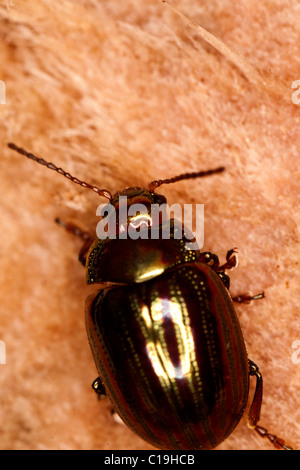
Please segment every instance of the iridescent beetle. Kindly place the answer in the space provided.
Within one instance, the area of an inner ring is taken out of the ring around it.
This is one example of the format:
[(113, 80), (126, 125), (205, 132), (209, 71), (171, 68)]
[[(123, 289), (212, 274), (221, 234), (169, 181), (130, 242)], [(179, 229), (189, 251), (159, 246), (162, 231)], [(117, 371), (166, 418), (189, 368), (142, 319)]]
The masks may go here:
[[(165, 220), (160, 220), (156, 228), (157, 238), (120, 239), (120, 225), (115, 239), (95, 239), (75, 226), (56, 219), (59, 224), (85, 241), (78, 260), (86, 267), (87, 284), (105, 284), (86, 300), (86, 323), (89, 340), (99, 376), (92, 385), (100, 397), (109, 397), (116, 412), (133, 431), (157, 448), (186, 450), (211, 449), (217, 446), (231, 434), (239, 422), (245, 410), (249, 392), (249, 376), (256, 376), (256, 391), (248, 414), (248, 425), (262, 437), (267, 437), (277, 449), (292, 450), (282, 440), (259, 425), (263, 386), (262, 376), (256, 364), (248, 359), (245, 343), (233, 302), (247, 302), (265, 297), (263, 293), (254, 296), (242, 295), (232, 298), (229, 293), (229, 278), (225, 271), (235, 266), (237, 262), (234, 249), (228, 251), (225, 264), (221, 265), (215, 253), (186, 249), (186, 233), (179, 240), (175, 235), (180, 226), (176, 220), (169, 220), (171, 231), (170, 239), (164, 239), (160, 236)], [(10, 143), (10, 148), (106, 198), (118, 213), (120, 195), (127, 196), (128, 206), (138, 203), (148, 207), (165, 203), (165, 197), (155, 192), (160, 185), (221, 173), (225, 167), (180, 175), (174, 178), (150, 182), (149, 188), (128, 188), (114, 196), (108, 191), (79, 180), (60, 168)], [(143, 230), (150, 230), (153, 221), (149, 212), (143, 219)], [(139, 222), (135, 216), (126, 220), (127, 229)]]

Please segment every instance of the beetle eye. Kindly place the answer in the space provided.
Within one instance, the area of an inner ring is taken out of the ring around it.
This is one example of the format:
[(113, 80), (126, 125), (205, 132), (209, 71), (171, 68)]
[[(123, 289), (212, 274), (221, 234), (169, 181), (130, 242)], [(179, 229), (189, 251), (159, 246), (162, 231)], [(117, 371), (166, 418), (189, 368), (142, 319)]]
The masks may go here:
[(168, 201), (167, 200), (165, 196), (158, 194), (156, 194), (155, 197), (155, 203), (160, 204), (158, 205), (164, 204)]

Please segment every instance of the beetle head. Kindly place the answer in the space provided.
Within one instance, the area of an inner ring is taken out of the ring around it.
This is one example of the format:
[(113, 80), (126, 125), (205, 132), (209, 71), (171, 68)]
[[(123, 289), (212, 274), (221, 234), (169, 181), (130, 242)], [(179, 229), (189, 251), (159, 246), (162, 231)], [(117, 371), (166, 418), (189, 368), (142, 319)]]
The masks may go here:
[(106, 204), (101, 211), (108, 214), (107, 222), (109, 227), (112, 217), (116, 224), (116, 232), (117, 236), (122, 233), (126, 232), (147, 230), (151, 227), (160, 225), (169, 218), (166, 209), (166, 200), (165, 196), (156, 193), (145, 188), (137, 187), (131, 187), (117, 193), (113, 196), (109, 204)]

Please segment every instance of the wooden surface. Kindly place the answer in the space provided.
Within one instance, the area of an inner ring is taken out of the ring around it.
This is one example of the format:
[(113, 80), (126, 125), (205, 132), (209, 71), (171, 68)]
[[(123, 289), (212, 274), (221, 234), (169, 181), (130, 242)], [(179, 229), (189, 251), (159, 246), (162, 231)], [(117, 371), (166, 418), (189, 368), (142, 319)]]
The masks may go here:
[[(299, 300), (300, 296), (299, 199), (300, 107), (292, 102), (292, 82), (300, 78), (300, 13), (297, 1), (248, 1), (237, 2), (210, 0), (177, 1), (176, 5), (187, 15), (240, 55), (243, 60), (216, 50), (206, 42), (167, 6), (156, 0), (111, 2), (15, 0), (1, 3), (0, 12), (0, 79), (6, 83), (6, 104), (0, 104), (1, 124), (0, 130), (1, 232), (0, 259), (0, 340), (5, 341), (7, 352), (6, 365), (0, 365), (0, 449), (146, 449), (150, 447), (111, 417), (108, 401), (98, 402), (90, 386), (96, 374), (84, 326), (84, 302), (93, 288), (85, 286), (85, 274), (77, 259), (81, 242), (54, 224), (56, 216), (94, 232), (97, 223), (96, 208), (104, 200), (9, 150), (5, 144), (11, 141), (55, 163), (79, 178), (114, 192), (127, 186), (146, 185), (150, 180), (171, 177), (179, 173), (226, 165), (226, 173), (203, 180), (182, 182), (163, 189), (170, 203), (205, 203), (205, 249), (214, 251), (223, 261), (228, 249), (238, 246), (240, 266), (231, 273), (231, 294), (265, 291), (265, 300), (238, 308), (250, 358), (259, 365), (264, 377), (264, 398), (261, 424), (300, 449), (300, 366), (292, 362), (293, 342), (300, 339)], [(247, 428), (246, 415), (232, 436), (221, 445), (221, 449), (271, 449), (270, 445)], [(250, 65), (250, 72), (245, 74), (245, 63)]]

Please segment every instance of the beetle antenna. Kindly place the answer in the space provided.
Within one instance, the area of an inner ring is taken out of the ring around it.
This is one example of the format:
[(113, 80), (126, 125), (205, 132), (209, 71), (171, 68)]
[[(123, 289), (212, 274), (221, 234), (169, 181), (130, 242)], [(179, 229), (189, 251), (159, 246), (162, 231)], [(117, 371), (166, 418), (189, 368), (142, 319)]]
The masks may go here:
[(99, 195), (104, 197), (110, 200), (112, 199), (112, 195), (109, 191), (105, 189), (101, 189), (96, 186), (90, 185), (90, 184), (80, 180), (78, 178), (74, 177), (69, 173), (58, 167), (52, 163), (38, 157), (33, 154), (28, 152), (22, 148), (19, 147), (13, 143), (7, 143), (8, 147), (13, 150), (26, 157), (40, 164), (45, 166), (50, 169), (56, 171), (63, 176), (67, 178), (73, 182), (93, 191)]
[(204, 171), (194, 172), (182, 174), (175, 177), (169, 179), (159, 180), (152, 181), (149, 185), (149, 191), (153, 191), (158, 187), (164, 184), (168, 184), (177, 182), (182, 180), (189, 179), (196, 179), (194, 178), (209, 176), (214, 174), (223, 172), (225, 169), (225, 167), (219, 167), (217, 168)]

